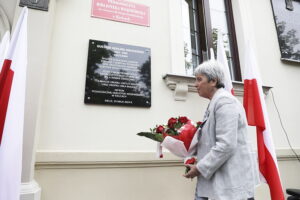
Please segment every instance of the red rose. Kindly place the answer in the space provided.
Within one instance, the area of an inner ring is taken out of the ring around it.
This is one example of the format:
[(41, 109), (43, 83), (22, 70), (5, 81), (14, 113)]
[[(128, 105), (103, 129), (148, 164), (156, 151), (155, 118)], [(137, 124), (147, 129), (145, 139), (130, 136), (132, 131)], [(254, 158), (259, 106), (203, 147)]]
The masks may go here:
[(156, 128), (156, 133), (163, 133), (164, 129), (165, 128), (161, 125)]
[(186, 164), (195, 164), (196, 160), (193, 156), (192, 158), (188, 159), (185, 163)]
[(185, 124), (186, 123), (189, 121), (187, 117), (183, 116), (184, 117), (179, 117), (178, 121), (181, 123)]
[(169, 128), (174, 128), (174, 126), (177, 122), (177, 119), (175, 118), (171, 118), (168, 120), (168, 124)]
[(202, 123), (203, 122), (199, 121), (197, 123), (197, 127), (199, 127)]

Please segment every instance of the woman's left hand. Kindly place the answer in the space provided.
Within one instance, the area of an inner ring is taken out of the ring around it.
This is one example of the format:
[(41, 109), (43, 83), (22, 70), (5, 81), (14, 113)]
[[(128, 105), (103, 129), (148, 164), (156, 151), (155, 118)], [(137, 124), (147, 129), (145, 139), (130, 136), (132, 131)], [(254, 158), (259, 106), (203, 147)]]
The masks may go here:
[(199, 175), (200, 175), (200, 173), (197, 168), (196, 165), (185, 164), (187, 165), (184, 165), (190, 169), (188, 172), (189, 173), (184, 174), (183, 176), (187, 178), (193, 178)]

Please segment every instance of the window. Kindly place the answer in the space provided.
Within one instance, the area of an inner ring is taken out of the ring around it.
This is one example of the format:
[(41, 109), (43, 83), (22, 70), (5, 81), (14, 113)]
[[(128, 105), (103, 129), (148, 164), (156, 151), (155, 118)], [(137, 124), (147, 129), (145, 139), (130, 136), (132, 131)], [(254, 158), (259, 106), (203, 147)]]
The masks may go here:
[(182, 20), (184, 48), (185, 62), (185, 67), (187, 75), (192, 75), (193, 69), (201, 63), (209, 58), (209, 49), (213, 48), (216, 56), (217, 32), (222, 30), (223, 39), (232, 79), (236, 81), (241, 81), (241, 74), (240, 70), (238, 52), (232, 11), (231, 0), (182, 0)]

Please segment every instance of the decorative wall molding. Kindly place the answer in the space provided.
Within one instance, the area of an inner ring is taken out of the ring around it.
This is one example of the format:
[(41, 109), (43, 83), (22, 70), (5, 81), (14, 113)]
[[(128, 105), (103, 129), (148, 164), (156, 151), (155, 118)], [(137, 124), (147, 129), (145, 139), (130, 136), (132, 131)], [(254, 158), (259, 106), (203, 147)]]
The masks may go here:
[[(180, 101), (186, 101), (188, 92), (197, 92), (197, 90), (195, 86), (194, 85), (195, 81), (195, 77), (193, 76), (181, 75), (168, 73), (163, 76), (165, 83), (169, 89), (174, 90), (174, 99)], [(235, 93), (235, 96), (242, 97), (243, 97), (244, 91), (244, 86), (243, 82), (232, 81)], [(269, 91), (272, 87), (268, 86), (263, 86), (263, 91), (265, 95), (268, 95)]]
[(182, 161), (177, 160), (163, 161), (159, 161), (152, 160), (154, 161), (88, 161), (66, 162), (62, 162), (64, 161), (56, 162), (36, 162), (35, 168), (36, 170), (43, 169), (96, 169), (105, 168), (103, 169), (110, 168), (108, 169), (117, 168), (143, 168), (164, 167), (182, 167), (184, 166)]
[[(164, 158), (160, 159), (155, 157), (155, 152), (51, 152), (39, 151), (37, 153), (37, 157), (35, 165), (35, 170), (50, 169), (99, 169), (104, 168), (142, 168), (165, 167), (183, 167), (183, 161), (175, 156), (168, 152), (164, 153)], [(297, 161), (296, 157), (290, 150), (286, 149), (281, 149), (276, 151), (278, 161)], [(295, 150), (299, 156), (300, 153), (300, 149)]]
[(164, 167), (170, 167), (183, 166), (182, 160), (167, 152), (163, 154), (165, 155), (163, 159), (156, 158), (156, 153), (152, 152), (58, 152), (44, 151), (42, 152), (37, 152), (36, 159), (35, 167), (38, 171), (38, 169), (77, 169), (100, 168), (141, 168)]

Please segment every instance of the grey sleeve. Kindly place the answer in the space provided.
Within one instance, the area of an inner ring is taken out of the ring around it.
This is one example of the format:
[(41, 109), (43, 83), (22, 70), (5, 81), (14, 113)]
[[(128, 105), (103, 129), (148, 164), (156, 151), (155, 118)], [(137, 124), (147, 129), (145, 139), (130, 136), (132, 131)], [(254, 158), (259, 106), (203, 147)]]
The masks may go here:
[[(226, 100), (222, 100), (216, 104), (215, 111), (215, 115), (216, 125), (215, 130), (210, 130), (215, 131), (216, 139), (216, 144), (211, 149), (208, 154), (205, 155), (197, 164), (197, 168), (204, 178), (209, 179), (222, 164), (228, 160), (233, 153), (236, 148), (237, 144), (237, 137), (239, 114), (238, 109), (236, 103), (233, 101)], [(214, 134), (213, 132), (209, 134)]]

